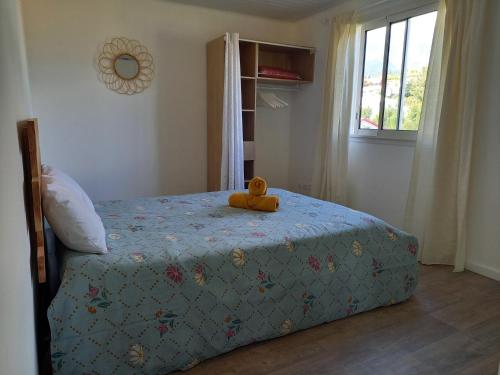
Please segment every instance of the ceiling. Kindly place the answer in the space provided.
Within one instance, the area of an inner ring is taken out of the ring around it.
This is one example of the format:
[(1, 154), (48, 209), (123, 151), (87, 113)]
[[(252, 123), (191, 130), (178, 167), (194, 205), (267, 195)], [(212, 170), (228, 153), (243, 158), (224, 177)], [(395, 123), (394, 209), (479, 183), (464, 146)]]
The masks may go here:
[(343, 3), (350, 0), (169, 0), (173, 2), (200, 6), (224, 10), (253, 15), (291, 21), (295, 21), (306, 17), (331, 7)]

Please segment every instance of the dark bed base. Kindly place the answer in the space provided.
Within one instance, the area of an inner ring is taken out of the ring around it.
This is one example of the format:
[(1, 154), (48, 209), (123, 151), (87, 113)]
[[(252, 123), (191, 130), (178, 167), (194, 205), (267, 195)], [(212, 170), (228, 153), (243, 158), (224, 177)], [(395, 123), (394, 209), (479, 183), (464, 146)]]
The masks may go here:
[(46, 222), (44, 232), (45, 236), (46, 262), (46, 271), (47, 279), (46, 283), (36, 285), (36, 299), (37, 303), (36, 312), (37, 317), (36, 321), (37, 327), (37, 346), (39, 370), (39, 375), (48, 375), (52, 374), (52, 370), (50, 346), (51, 339), (50, 328), (47, 316), (47, 310), (51, 302), (55, 296), (61, 283), (60, 270), (60, 254), (62, 245), (48, 224)]

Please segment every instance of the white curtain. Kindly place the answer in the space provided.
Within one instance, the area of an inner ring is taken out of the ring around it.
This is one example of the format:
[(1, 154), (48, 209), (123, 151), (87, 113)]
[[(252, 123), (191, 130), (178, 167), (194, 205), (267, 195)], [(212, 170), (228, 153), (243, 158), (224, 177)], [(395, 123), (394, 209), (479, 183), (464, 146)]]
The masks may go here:
[(465, 262), (467, 205), (469, 193), (470, 170), (476, 110), (476, 100), (479, 78), (481, 74), (480, 59), (482, 46), (481, 39), (485, 17), (489, 0), (442, 0), (439, 8), (423, 105), (414, 160), (405, 220), (406, 229), (419, 237), (421, 262), (425, 264), (451, 264), (455, 266), (455, 271), (463, 271)]
[(346, 186), (348, 154), (348, 142), (352, 112), (353, 85), (355, 49), (356, 26), (353, 20), (352, 14), (332, 18), (326, 76), (322, 120), (318, 142), (318, 149), (315, 175), (313, 183), (313, 194), (319, 198), (342, 204), (346, 204)]
[(244, 165), (243, 142), (242, 117), (241, 82), (240, 60), (239, 47), (239, 33), (234, 33), (230, 34), (226, 32), (225, 41), (225, 67), (224, 88), (223, 111), (222, 144), (221, 171), (221, 190), (244, 189)]

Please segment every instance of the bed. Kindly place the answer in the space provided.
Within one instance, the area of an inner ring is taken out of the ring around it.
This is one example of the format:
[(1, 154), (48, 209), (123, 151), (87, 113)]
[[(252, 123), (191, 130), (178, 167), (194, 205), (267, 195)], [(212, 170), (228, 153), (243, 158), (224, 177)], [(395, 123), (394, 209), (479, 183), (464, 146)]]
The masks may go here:
[(280, 336), (379, 307), (402, 302), (411, 296), (417, 284), (417, 239), (372, 216), (338, 205), (278, 189), (269, 192), (280, 196), (280, 210), (272, 214), (227, 207), (228, 192), (220, 192), (100, 202), (95, 207), (105, 226), (109, 253), (104, 255), (84, 254), (65, 249), (61, 259), (62, 282), (47, 312), (50, 325), (52, 366), (56, 374), (91, 373), (146, 374), (165, 374), (172, 371), (189, 369), (201, 361), (250, 343)]

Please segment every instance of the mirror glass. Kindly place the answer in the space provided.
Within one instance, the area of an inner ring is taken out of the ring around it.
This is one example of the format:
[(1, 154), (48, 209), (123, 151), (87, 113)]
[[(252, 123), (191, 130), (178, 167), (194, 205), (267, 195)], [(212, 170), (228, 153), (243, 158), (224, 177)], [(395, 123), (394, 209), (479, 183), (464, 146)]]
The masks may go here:
[(139, 64), (136, 58), (128, 54), (123, 54), (118, 56), (115, 60), (114, 64), (114, 68), (116, 72), (122, 79), (129, 80), (137, 76), (139, 69)]

